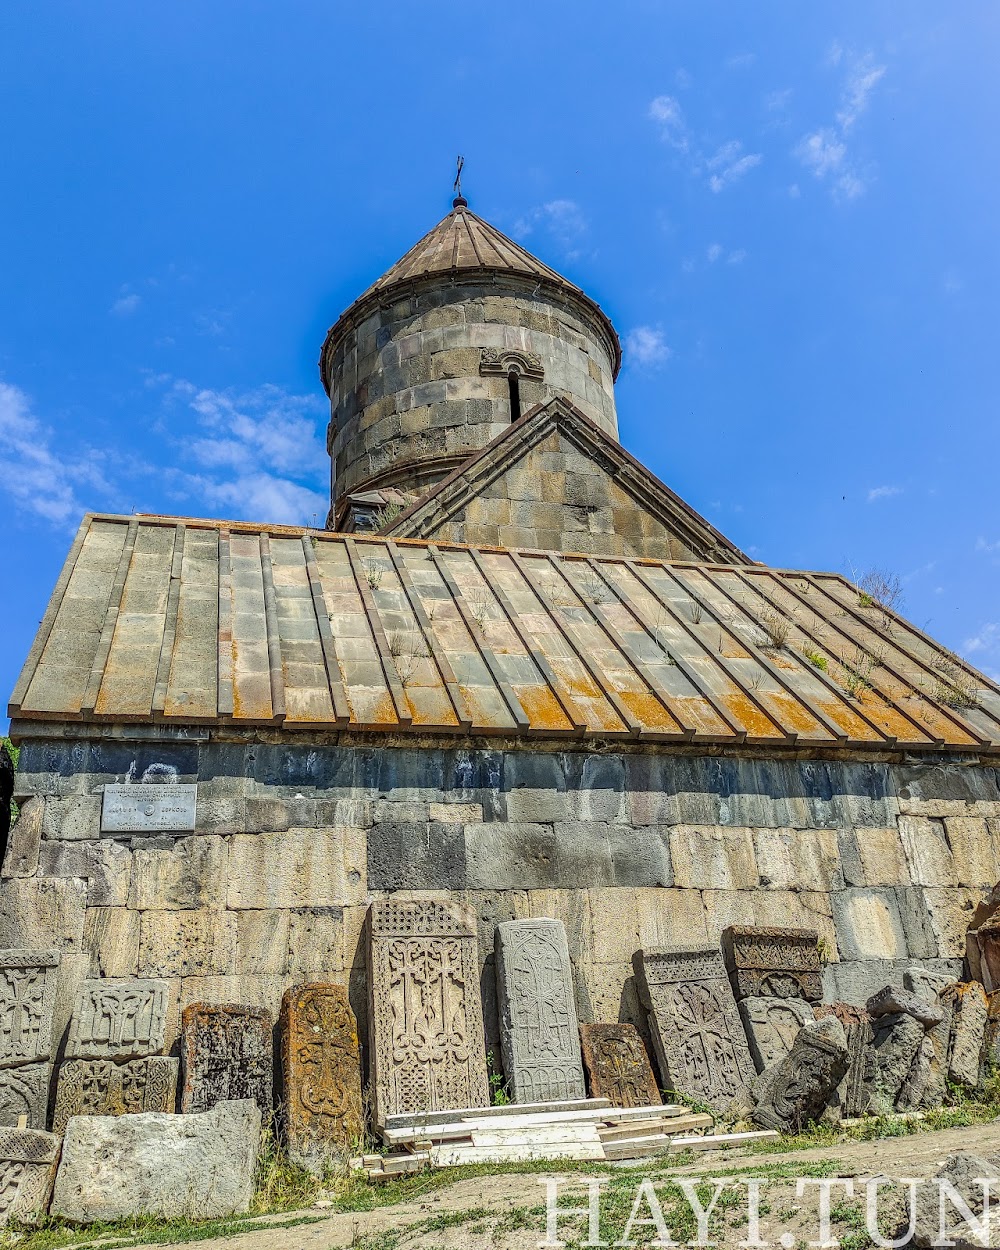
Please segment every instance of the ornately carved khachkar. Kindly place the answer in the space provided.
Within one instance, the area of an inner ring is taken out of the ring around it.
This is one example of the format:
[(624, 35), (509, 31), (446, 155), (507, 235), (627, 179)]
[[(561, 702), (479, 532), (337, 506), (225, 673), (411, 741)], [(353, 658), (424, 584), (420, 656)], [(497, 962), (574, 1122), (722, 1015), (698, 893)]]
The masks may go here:
[(0, 952), (0, 1125), (45, 1129), (51, 1067), (53, 1013), (59, 966), (59, 952), (52, 950), (7, 949)]
[(570, 960), (565, 930), (561, 920), (544, 918), (509, 921), (496, 925), (495, 946), (501, 1049), (504, 1071), (515, 1102), (524, 1103), (583, 1098), (585, 1090)]
[(286, 1140), (291, 1161), (319, 1173), (327, 1161), (355, 1147), (363, 1127), (359, 1046), (356, 1019), (350, 1007), (346, 988), (338, 984), (312, 983), (289, 989), (283, 997), (280, 1018)]
[(182, 1012), (181, 1053), (183, 1064), (183, 1082), (181, 1092), (181, 1113), (210, 1111), (219, 1101), (250, 1098), (255, 1100), (265, 1115), (271, 1110), (273, 1094), (273, 1019), (265, 1009), (238, 1005), (217, 1005), (197, 1003), (186, 1006)]
[(57, 1165), (61, 1140), (55, 1134), (28, 1129), (0, 1129), (0, 1225), (5, 1225), (12, 1219), (24, 1224), (36, 1223), (47, 1211)]
[(118, 1064), (108, 1060), (75, 1059), (66, 1061), (60, 1066), (52, 1129), (57, 1133), (64, 1133), (69, 1118), (80, 1115), (119, 1115), (143, 1112), (161, 1112), (172, 1113), (175, 1109), (179, 1062), (176, 1058), (165, 1056), (151, 1056)]
[(817, 931), (793, 928), (733, 926), (724, 930), (722, 937), (723, 952), (736, 999), (756, 997), (799, 998), (811, 1003), (819, 1003), (822, 999), (822, 971)]
[(656, 948), (640, 951), (638, 986), (647, 1010), (655, 1048), (665, 1085), (681, 1094), (695, 1095), (721, 1111), (743, 1091), (755, 1072), (721, 955), (717, 949)]
[(465, 905), (443, 899), (406, 900), (395, 897), (372, 903), (369, 913), (368, 978), (371, 999), (370, 1028), (371, 1060), (377, 1120), (394, 1113), (486, 1106), (489, 1101), (479, 977), (475, 911)]
[(799, 997), (768, 997), (759, 996), (740, 999), (737, 1005), (744, 1027), (751, 1055), (759, 1073), (784, 1059), (790, 1051), (800, 1029), (816, 1018), (812, 1005)]
[(580, 1031), (584, 1064), (592, 1097), (609, 1099), (614, 1107), (648, 1106), (662, 1103), (661, 1095), (644, 1046), (636, 1027), (627, 1023), (609, 1024), (581, 1024)]

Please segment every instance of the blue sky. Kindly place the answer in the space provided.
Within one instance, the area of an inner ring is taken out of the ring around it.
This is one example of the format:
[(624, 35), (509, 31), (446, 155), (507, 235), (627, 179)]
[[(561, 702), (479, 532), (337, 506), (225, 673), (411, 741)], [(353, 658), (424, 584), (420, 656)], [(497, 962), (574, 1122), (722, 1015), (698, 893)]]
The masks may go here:
[(996, 504), (998, 382), (1000, 9), (995, 3), (713, 3), (709, 0), (460, 3), (175, 0), (171, 3), (7, 4), (0, 15), (0, 512), (4, 535), (0, 687), (10, 691), (83, 511), (148, 511), (321, 524), (328, 504), (324, 398), (315, 366), (324, 332), (346, 305), (449, 209), (455, 153), (464, 152), (470, 206), (593, 294), (613, 318), (626, 348), (617, 394), (622, 443), (743, 548), (772, 565), (850, 571), (882, 566), (903, 578), (906, 615), (995, 676), (1000, 673), (1000, 517)]

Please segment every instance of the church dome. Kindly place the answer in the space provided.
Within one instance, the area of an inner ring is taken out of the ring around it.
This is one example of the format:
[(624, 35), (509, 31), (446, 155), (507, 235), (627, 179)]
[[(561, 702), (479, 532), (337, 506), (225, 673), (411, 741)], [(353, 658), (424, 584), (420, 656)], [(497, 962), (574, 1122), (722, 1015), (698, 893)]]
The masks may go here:
[(613, 384), (622, 362), (619, 339), (606, 313), (580, 289), (480, 217), (459, 196), (451, 211), (339, 317), (326, 336), (320, 359), (321, 376), (332, 406), (327, 448), (332, 456), (332, 524), (350, 494), (388, 489), (419, 495), (495, 438), (528, 409), (557, 396), (565, 397), (617, 439)]

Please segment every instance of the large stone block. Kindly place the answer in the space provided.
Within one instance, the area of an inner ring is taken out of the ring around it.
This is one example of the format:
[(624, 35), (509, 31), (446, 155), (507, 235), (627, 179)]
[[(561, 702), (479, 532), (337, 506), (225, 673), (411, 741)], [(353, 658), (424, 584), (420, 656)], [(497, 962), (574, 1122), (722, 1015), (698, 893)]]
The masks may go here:
[(900, 811), (907, 814), (935, 818), (951, 816), (996, 815), (1000, 812), (1000, 793), (995, 770), (981, 767), (951, 766), (936, 762), (929, 764), (896, 765), (890, 769), (896, 787)]
[(905, 1013), (893, 1013), (879, 1017), (873, 1024), (873, 1043), (874, 1071), (872, 1109), (882, 1114), (896, 1108), (904, 1091), (914, 1065), (918, 1061), (926, 1029), (912, 1016)]
[(272, 1107), (274, 1073), (273, 1050), (273, 1019), (265, 1009), (235, 1005), (215, 1005), (199, 1003), (186, 1006), (181, 1015), (183, 1076), (180, 1108), (182, 1113), (207, 1111), (222, 1101), (252, 1098), (266, 1115)]
[(170, 986), (166, 980), (86, 980), (79, 991), (65, 1051), (66, 1058), (124, 1060), (158, 1054), (163, 1051), (170, 1000)]
[(660, 1104), (662, 1100), (645, 1047), (636, 1028), (628, 1023), (610, 1024), (580, 1024), (581, 1049), (590, 1095), (594, 1098), (607, 1098), (615, 1108)]
[(357, 1148), (363, 1125), (358, 1029), (344, 985), (312, 983), (289, 989), (283, 997), (280, 1019), (286, 1141), (291, 1160), (319, 1174), (329, 1162)]
[(455, 1107), (487, 1106), (489, 1102), (479, 976), (475, 914), (467, 907), (442, 898), (406, 899), (398, 897), (372, 903), (369, 915), (368, 983), (371, 997), (369, 1027), (376, 1115), (380, 1120), (392, 1113)]
[(501, 1051), (504, 1071), (516, 1102), (540, 1102), (584, 1097), (585, 1091), (571, 966), (565, 929), (560, 920), (537, 919), (503, 922), (496, 926), (495, 945)]
[(56, 948), (62, 952), (74, 952), (83, 950), (84, 921), (87, 902), (87, 882), (78, 878), (35, 878), (13, 878), (0, 881), (0, 948), (27, 948), (31, 949)]
[(10, 830), (0, 878), (30, 878), (37, 874), (44, 809), (44, 800), (39, 796), (28, 799), (21, 807), (17, 818)]
[(229, 855), (229, 879), (227, 905), (231, 908), (283, 908), (338, 905), (343, 903), (346, 891), (344, 863), (344, 834), (339, 828), (308, 828), (292, 831), (235, 836), (231, 840)]
[(1000, 880), (1000, 818), (964, 817), (950, 817), (945, 819), (946, 833), (953, 852), (955, 872), (960, 886), (993, 888)]
[(722, 934), (723, 953), (737, 999), (754, 997), (799, 998), (816, 1004), (822, 997), (821, 959), (818, 943), (818, 934), (815, 930), (761, 926), (729, 926)]
[(195, 911), (143, 911), (140, 919), (139, 972), (142, 977), (184, 977), (222, 975), (230, 972), (235, 967), (237, 951), (237, 921), (233, 912), (202, 909)]
[(54, 950), (0, 950), (0, 1069), (47, 1060), (52, 1054), (53, 1015), (58, 985), (59, 953)]
[(905, 958), (910, 954), (896, 898), (892, 890), (878, 889), (847, 889), (831, 896), (836, 927), (837, 945), (841, 958), (847, 960), (877, 960)]
[(177, 838), (169, 849), (137, 849), (134, 853), (128, 900), (129, 907), (144, 910), (198, 909), (224, 905), (227, 874), (226, 845), (221, 837), (209, 834), (200, 834), (190, 837)]
[(98, 841), (44, 841), (40, 847), (39, 870), (41, 875), (58, 878), (73, 877), (84, 879), (87, 884), (87, 906), (126, 906), (133, 856), (127, 847), (111, 839)]
[(100, 835), (102, 795), (74, 794), (63, 796), (46, 795), (43, 819), (43, 838), (55, 840), (85, 840), (98, 839)]
[(990, 892), (983, 888), (958, 887), (954, 888), (928, 888), (923, 890), (930, 928), (937, 948), (935, 953), (943, 958), (961, 958), (966, 954), (968, 930), (974, 926), (974, 918), (978, 907), (987, 902)]
[(954, 886), (959, 884), (953, 852), (945, 829), (944, 820), (910, 815), (901, 815), (898, 822), (899, 831), (909, 867), (910, 878), (914, 884), (932, 886)]
[(642, 950), (638, 968), (638, 986), (649, 1015), (649, 1024), (664, 1086), (683, 1095), (697, 1096), (721, 1111), (743, 1092), (754, 1070), (731, 988), (720, 953), (715, 949), (676, 949)]
[(53, 1123), (53, 1132), (64, 1133), (70, 1117), (82, 1115), (105, 1115), (114, 1116), (144, 1112), (174, 1112), (176, 1105), (179, 1061), (172, 1057), (160, 1055), (118, 1063), (108, 1060), (66, 1060), (59, 1068)]
[(90, 974), (95, 977), (121, 978), (138, 976), (139, 957), (140, 914), (124, 907), (95, 907), (87, 909), (84, 928), (84, 945), (90, 956)]
[(844, 1002), (862, 1008), (870, 996), (887, 984), (901, 979), (910, 971), (918, 969), (930, 971), (951, 981), (960, 979), (962, 972), (962, 961), (941, 959), (919, 960), (903, 958), (859, 960), (827, 964), (823, 970), (824, 998), (832, 1002)]
[(29, 1226), (40, 1222), (47, 1212), (61, 1146), (59, 1137), (54, 1134), (30, 1129), (7, 1128), (0, 1131), (0, 1174), (3, 1178), (3, 1186), (0, 1192), (0, 1225), (5, 1225), (10, 1221)]
[(756, 862), (762, 884), (779, 889), (801, 889), (825, 891), (844, 887), (843, 873), (840, 869), (837, 831), (828, 829), (756, 829), (752, 831)]
[(746, 828), (691, 827), (681, 826), (670, 832), (670, 852), (675, 884), (680, 887), (728, 890), (756, 890), (760, 882), (751, 830)]
[(0, 1125), (13, 1128), (23, 1122), (28, 1128), (41, 1129), (46, 1128), (51, 1066), (47, 1061), (0, 1071)]
[(863, 829), (838, 831), (842, 858), (845, 840), (848, 835), (854, 840), (857, 862), (857, 872), (844, 882), (849, 886), (893, 886), (907, 882), (910, 878), (906, 857), (897, 826), (887, 828), (869, 827)]
[(221, 1218), (249, 1210), (260, 1147), (261, 1111), (253, 1100), (220, 1103), (209, 1112), (184, 1116), (147, 1113), (117, 1117), (75, 1117), (67, 1127), (50, 1213), (81, 1224), (151, 1215), (166, 1218)]
[(802, 1027), (816, 1018), (812, 1006), (803, 999), (794, 997), (773, 998), (769, 997), (749, 997), (738, 1000), (738, 1008), (744, 1027), (748, 1044), (757, 1072), (761, 1072), (782, 1061), (790, 1051), (797, 1035)]

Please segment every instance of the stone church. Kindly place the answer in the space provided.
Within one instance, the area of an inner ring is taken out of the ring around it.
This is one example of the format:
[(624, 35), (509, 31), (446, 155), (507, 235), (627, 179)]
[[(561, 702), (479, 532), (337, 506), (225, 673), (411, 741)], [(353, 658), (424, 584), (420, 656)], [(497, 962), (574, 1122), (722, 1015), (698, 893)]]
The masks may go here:
[(331, 505), (326, 530), (148, 515), (84, 517), (10, 702), (20, 813), (4, 849), (0, 895), (0, 947), (57, 949), (56, 1038), (64, 1036), (79, 987), (88, 978), (159, 978), (169, 984), (165, 1049), (176, 1049), (181, 1011), (191, 1003), (236, 1003), (277, 1011), (285, 990), (306, 980), (347, 985), (364, 1044), (371, 1012), (365, 929), (372, 903), (459, 899), (474, 914), (479, 960), (462, 975), (478, 983), (492, 1065), (500, 1064), (493, 934), (504, 921), (547, 917), (564, 922), (580, 1021), (632, 1023), (650, 1040), (635, 958), (645, 948), (717, 946), (727, 926), (781, 926), (818, 932), (825, 998), (856, 1005), (913, 966), (960, 980), (970, 940), (1000, 899), (1000, 688), (840, 575), (766, 567), (749, 558), (619, 445), (614, 388), (622, 351), (611, 320), (592, 298), (472, 212), (460, 196), (447, 216), (337, 318), (322, 347), (319, 371), (330, 402)]

